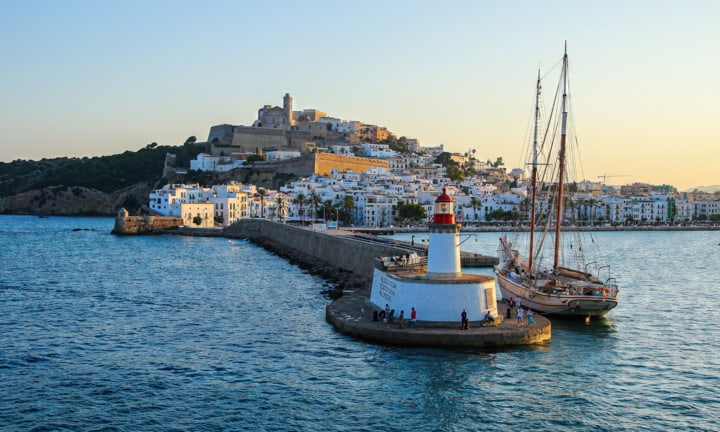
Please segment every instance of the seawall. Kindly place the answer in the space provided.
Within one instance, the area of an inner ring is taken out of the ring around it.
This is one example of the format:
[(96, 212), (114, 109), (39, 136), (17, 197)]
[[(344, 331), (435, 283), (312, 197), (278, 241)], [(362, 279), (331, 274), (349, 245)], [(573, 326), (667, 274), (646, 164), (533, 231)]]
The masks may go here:
[(223, 230), (225, 238), (246, 238), (282, 256), (288, 257), (314, 267), (322, 267), (330, 272), (348, 272), (368, 282), (372, 279), (374, 258), (381, 256), (393, 256), (407, 254), (412, 250), (384, 243), (365, 241), (339, 231), (332, 233), (316, 231), (306, 228), (274, 222), (263, 219), (244, 219)]

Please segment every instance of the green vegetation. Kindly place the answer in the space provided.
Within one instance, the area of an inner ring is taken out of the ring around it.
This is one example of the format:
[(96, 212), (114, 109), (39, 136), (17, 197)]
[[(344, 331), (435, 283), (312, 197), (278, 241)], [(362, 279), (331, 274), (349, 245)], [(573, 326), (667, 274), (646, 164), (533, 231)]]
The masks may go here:
[(407, 144), (407, 138), (403, 136), (399, 138), (391, 137), (381, 141), (380, 143), (384, 144), (388, 144), (390, 149), (403, 154), (408, 154), (412, 153)]
[(44, 159), (40, 161), (17, 160), (9, 163), (0, 162), (0, 197), (10, 196), (30, 190), (53, 186), (80, 186), (108, 193), (142, 182), (154, 181), (161, 178), (167, 152), (176, 155), (175, 165), (186, 166), (204, 149), (200, 146), (192, 145), (189, 140), (184, 146), (162, 146), (152, 143), (135, 152), (127, 151), (121, 154), (97, 157)]
[(254, 154), (247, 157), (246, 162), (249, 164), (251, 164), (255, 162), (260, 162), (265, 161), (265, 157), (261, 155)]
[(520, 219), (520, 215), (518, 211), (514, 209), (510, 210), (496, 209), (486, 215), (486, 220), (491, 221), (495, 220), (498, 221), (516, 221)]
[(397, 208), (398, 214), (395, 220), (399, 223), (403, 223), (408, 221), (417, 222), (421, 221), (426, 219), (427, 215), (426, 209), (422, 206), (417, 204), (407, 204), (402, 201), (398, 201)]

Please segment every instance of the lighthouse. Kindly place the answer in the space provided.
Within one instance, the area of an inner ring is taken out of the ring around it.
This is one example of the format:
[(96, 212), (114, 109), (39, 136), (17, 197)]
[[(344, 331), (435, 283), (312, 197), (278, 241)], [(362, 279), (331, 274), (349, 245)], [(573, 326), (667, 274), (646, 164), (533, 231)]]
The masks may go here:
[(397, 263), (396, 257), (380, 257), (376, 260), (370, 298), (370, 302), (373, 308), (384, 309), (385, 305), (397, 311), (414, 309), (418, 311), (421, 321), (446, 323), (459, 320), (461, 311), (466, 310), (469, 321), (482, 320), (486, 314), (497, 316), (497, 308), (494, 278), (485, 275), (463, 274), (461, 270), (460, 237), (460, 224), (455, 222), (454, 207), (455, 202), (444, 188), (441, 194), (435, 199), (432, 223), (428, 224), (429, 242), (426, 268)]
[(438, 196), (434, 202), (434, 212), (432, 222), (429, 226), (429, 239), (427, 273), (428, 278), (442, 279), (461, 277), (460, 242), (459, 234), (461, 224), (455, 223), (454, 208), (454, 201), (447, 193), (446, 189), (442, 188), (442, 194)]

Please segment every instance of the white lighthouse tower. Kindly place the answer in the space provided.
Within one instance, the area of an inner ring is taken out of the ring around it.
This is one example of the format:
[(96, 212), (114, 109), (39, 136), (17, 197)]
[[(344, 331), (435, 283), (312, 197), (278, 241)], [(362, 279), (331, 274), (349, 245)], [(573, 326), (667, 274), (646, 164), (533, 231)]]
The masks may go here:
[(408, 312), (413, 308), (418, 311), (418, 321), (443, 322), (459, 321), (461, 312), (465, 310), (470, 321), (482, 320), (486, 314), (497, 316), (497, 304), (495, 290), (495, 281), (493, 277), (483, 275), (465, 274), (461, 273), (460, 234), (461, 224), (455, 222), (454, 211), (454, 201), (443, 188), (442, 194), (435, 199), (433, 219), (429, 227), (429, 241), (427, 262), (426, 266), (414, 265), (412, 259), (408, 260), (409, 264), (398, 264), (394, 260), (383, 258), (377, 260), (373, 278), (370, 301), (377, 308), (384, 309), (386, 305), (395, 310)]
[(429, 243), (427, 273), (427, 277), (439, 279), (448, 278), (456, 278), (461, 276), (460, 246), (459, 242), (460, 224), (455, 223), (454, 210), (454, 201), (447, 193), (444, 187), (441, 195), (436, 198), (434, 205), (433, 223), (429, 225)]

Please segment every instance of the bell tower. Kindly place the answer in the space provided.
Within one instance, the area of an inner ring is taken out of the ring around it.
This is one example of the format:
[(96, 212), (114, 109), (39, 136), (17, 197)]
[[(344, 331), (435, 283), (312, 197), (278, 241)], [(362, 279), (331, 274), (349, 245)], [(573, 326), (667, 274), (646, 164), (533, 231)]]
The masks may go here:
[(293, 114), (293, 98), (287, 92), (283, 99), (283, 110), (285, 117), (285, 121), (287, 125), (292, 126), (294, 125)]

